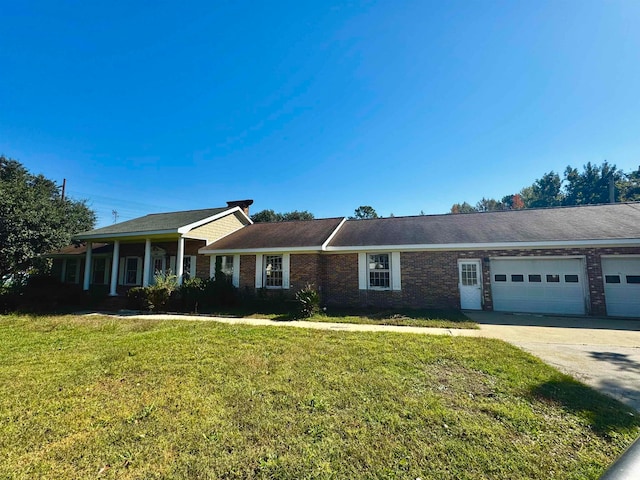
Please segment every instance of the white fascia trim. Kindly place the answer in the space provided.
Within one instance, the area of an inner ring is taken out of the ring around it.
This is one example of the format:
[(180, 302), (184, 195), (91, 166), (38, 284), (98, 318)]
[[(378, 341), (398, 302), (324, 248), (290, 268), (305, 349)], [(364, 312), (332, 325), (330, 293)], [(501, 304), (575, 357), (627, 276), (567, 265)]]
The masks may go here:
[(313, 246), (311, 247), (300, 247), (278, 248), (267, 248), (245, 249), (236, 249), (214, 250), (207, 250), (206, 247), (201, 248), (197, 251), (201, 254), (208, 255), (240, 254), (257, 254), (268, 253), (283, 254), (295, 252), (296, 253), (317, 253), (321, 252), (322, 248), (321, 246)]
[(474, 250), (497, 249), (538, 248), (571, 247), (612, 246), (640, 246), (640, 239), (621, 239), (617, 240), (587, 240), (565, 241), (531, 242), (508, 242), (486, 243), (444, 244), (422, 244), (400, 245), (382, 245), (362, 246), (326, 247), (326, 251), (332, 252), (361, 251), (408, 251), (417, 250), (421, 251), (426, 250)]
[(147, 237), (161, 235), (177, 235), (181, 233), (176, 230), (159, 230), (155, 231), (131, 232), (120, 233), (102, 234), (83, 235), (77, 236), (72, 237), (78, 240), (86, 240), (91, 241), (95, 239), (109, 239), (131, 237)]
[(234, 213), (238, 212), (242, 214), (245, 218), (251, 224), (253, 223), (240, 207), (236, 206), (228, 210), (226, 210), (220, 213), (206, 218), (185, 226), (179, 228), (178, 232), (183, 234), (188, 232), (192, 229)]
[(207, 242), (208, 241), (207, 239), (203, 237), (199, 237), (186, 234), (184, 234), (183, 233), (182, 238), (195, 240), (199, 240)]
[(344, 224), (347, 220), (348, 219), (345, 216), (339, 224), (329, 236), (325, 242), (321, 245), (321, 249), (322, 251), (326, 251), (328, 245), (338, 232), (339, 230)]

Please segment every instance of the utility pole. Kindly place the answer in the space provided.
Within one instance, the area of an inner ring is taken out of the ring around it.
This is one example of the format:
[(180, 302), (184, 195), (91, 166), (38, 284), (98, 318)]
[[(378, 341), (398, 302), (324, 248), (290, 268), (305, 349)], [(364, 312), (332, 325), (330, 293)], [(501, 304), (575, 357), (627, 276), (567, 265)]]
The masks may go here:
[(63, 203), (65, 199), (66, 183), (66, 179), (67, 178), (63, 179), (62, 190), (61, 199)]
[(113, 222), (114, 224), (118, 222), (117, 221), (119, 215), (117, 211), (118, 210), (113, 209), (112, 212), (113, 218)]

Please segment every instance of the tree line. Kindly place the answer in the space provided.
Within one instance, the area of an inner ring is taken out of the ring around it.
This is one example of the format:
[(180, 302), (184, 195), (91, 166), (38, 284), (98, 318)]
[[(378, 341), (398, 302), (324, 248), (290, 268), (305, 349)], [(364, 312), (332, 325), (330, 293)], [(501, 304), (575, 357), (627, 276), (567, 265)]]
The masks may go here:
[(640, 201), (640, 169), (627, 173), (606, 161), (600, 165), (595, 165), (590, 162), (583, 166), (583, 171), (567, 166), (562, 177), (558, 173), (551, 171), (545, 174), (531, 185), (523, 188), (517, 193), (504, 196), (499, 200), (492, 198), (483, 198), (473, 205), (466, 202), (453, 204), (451, 208), (451, 213), (467, 213), (506, 210), (610, 203), (610, 185), (614, 188), (614, 202)]

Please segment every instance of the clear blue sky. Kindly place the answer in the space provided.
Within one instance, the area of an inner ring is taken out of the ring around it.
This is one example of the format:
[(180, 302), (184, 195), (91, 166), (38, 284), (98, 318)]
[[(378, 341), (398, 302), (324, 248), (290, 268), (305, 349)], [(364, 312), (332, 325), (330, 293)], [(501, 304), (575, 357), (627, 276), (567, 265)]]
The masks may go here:
[(640, 157), (640, 1), (616, 1), (319, 1), (85, 2), (0, 0), (0, 154), (19, 160), (31, 171), (67, 184), (71, 197), (86, 200), (99, 214), (99, 226), (112, 223), (111, 210), (118, 210), (121, 221), (153, 212), (222, 206), (226, 200), (254, 198), (253, 212), (269, 208), (277, 211), (308, 210), (318, 217), (350, 215), (358, 205), (372, 205), (382, 216), (448, 212), (453, 203), (515, 193), (549, 171), (607, 160), (627, 172), (639, 168)]

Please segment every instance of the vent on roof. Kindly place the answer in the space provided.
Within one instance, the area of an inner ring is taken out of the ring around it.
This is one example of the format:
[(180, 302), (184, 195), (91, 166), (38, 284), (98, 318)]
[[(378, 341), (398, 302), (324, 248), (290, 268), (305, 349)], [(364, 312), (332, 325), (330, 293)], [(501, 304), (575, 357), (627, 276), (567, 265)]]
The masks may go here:
[(243, 200), (227, 201), (228, 208), (229, 207), (235, 207), (237, 206), (241, 208), (247, 216), (248, 218), (249, 214), (249, 207), (253, 204), (253, 200), (251, 199), (245, 199), (247, 200)]

